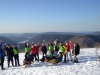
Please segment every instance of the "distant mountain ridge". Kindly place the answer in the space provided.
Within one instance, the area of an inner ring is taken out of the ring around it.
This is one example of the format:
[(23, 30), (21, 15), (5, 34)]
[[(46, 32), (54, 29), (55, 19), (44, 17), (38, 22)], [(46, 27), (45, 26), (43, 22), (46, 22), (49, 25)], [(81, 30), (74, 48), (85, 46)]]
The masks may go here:
[[(19, 42), (23, 42), (24, 40), (28, 40), (28, 43), (31, 43), (33, 40), (34, 43), (38, 43), (38, 42), (42, 43), (44, 39), (45, 40), (48, 42), (52, 42), (56, 39), (60, 40), (58, 41), (65, 43), (63, 42), (72, 40), (73, 43), (78, 43), (82, 46), (80, 47), (92, 47), (95, 45), (93, 44), (100, 43), (100, 31), (95, 31), (97, 32), (90, 32), (82, 33), (84, 32), (80, 33), (68, 32), (48, 32), (36, 33), (32, 33), (18, 34), (6, 34), (8, 35), (4, 34), (0, 34), (1, 35), (3, 36), (1, 38), (0, 36), (0, 40), (3, 40), (4, 42), (4, 43), (8, 44), (8, 43), (12, 45), (15, 45), (19, 43)], [(22, 46), (20, 47), (24, 48), (24, 45), (21, 43)]]
[(97, 43), (100, 43), (100, 35), (83, 35), (81, 36), (76, 36), (70, 39), (73, 43), (77, 43), (82, 47), (95, 47), (93, 46)]
[(82, 47), (95, 47), (93, 46), (97, 43), (100, 43), (100, 35), (67, 35), (53, 34), (40, 34), (32, 38), (27, 42), (30, 43), (33, 41), (35, 43), (39, 43), (37, 42), (42, 43), (44, 39), (45, 40), (48, 42), (52, 42), (53, 43), (55, 39), (58, 39), (60, 43), (61, 42), (64, 43), (66, 41), (70, 41), (70, 40), (74, 43), (72, 44), (77, 43)]
[(0, 40), (4, 41), (3, 42), (3, 46), (5, 44), (16, 45), (17, 45), (17, 43), (4, 37), (1, 37), (0, 35)]
[(66, 35), (54, 34), (40, 34), (32, 38), (27, 42), (31, 43), (33, 41), (36, 43), (40, 42), (41, 43), (44, 41), (42, 40), (46, 40), (48, 42), (52, 42), (56, 39), (59, 39), (57, 40), (64, 42), (62, 41), (68, 40), (76, 35)]
[(68, 35), (99, 35), (100, 33), (100, 31), (97, 31), (93, 32), (45, 32), (40, 34), (55, 34)]

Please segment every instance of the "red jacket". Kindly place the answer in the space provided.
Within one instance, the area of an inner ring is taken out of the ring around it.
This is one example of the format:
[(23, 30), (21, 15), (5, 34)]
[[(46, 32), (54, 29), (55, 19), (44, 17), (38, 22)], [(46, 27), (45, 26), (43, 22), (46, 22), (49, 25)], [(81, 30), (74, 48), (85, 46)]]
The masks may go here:
[(36, 51), (35, 47), (34, 47), (30, 49), (30, 53), (33, 54), (37, 53), (36, 52), (35, 49)]
[(36, 46), (35, 45), (35, 50), (36, 48), (35, 52), (36, 51), (35, 53), (39, 53), (39, 51), (40, 45)]
[(71, 43), (69, 43), (69, 44), (71, 48), (73, 44)]
[(70, 52), (70, 44), (66, 44), (67, 51)]

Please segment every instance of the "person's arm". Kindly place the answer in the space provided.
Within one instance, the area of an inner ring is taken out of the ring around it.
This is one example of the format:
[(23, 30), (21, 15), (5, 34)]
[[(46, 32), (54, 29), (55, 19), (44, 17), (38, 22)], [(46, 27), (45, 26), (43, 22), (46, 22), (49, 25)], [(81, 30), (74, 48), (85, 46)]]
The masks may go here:
[(48, 45), (46, 41), (44, 39), (43, 42), (44, 43), (47, 48), (48, 46)]
[(7, 45), (5, 43), (4, 47), (4, 50), (7, 50)]
[(32, 45), (34, 45), (34, 42), (32, 40)]
[(43, 52), (43, 45), (41, 48), (41, 52)]
[(17, 47), (14, 48), (17, 50), (18, 54), (19, 52), (19, 48)]
[(25, 47), (27, 47), (27, 44), (25, 39)]
[(39, 42), (37, 47), (40, 48), (41, 45), (40, 44)]
[(80, 53), (80, 46), (78, 44), (79, 48), (79, 55)]
[(2, 39), (0, 42), (0, 49), (2, 46)]

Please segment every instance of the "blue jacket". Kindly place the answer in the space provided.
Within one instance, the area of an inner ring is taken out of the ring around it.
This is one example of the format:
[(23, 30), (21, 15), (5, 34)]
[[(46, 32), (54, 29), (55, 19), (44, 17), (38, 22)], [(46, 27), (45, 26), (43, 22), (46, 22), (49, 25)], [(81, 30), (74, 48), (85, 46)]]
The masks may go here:
[(5, 54), (3, 49), (1, 48), (2, 44), (2, 42), (0, 42), (0, 58), (4, 58)]

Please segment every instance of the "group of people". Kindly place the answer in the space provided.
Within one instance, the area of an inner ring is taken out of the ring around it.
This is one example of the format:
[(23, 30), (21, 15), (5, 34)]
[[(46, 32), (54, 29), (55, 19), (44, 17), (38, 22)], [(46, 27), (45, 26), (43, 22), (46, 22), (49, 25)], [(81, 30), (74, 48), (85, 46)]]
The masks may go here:
[[(25, 41), (25, 58), (23, 63), (25, 64), (23, 65), (27, 65), (31, 64), (31, 61), (36, 61), (46, 62), (57, 63), (61, 62), (64, 57), (64, 61), (62, 62), (67, 63), (68, 60), (69, 62), (69, 60), (72, 62), (78, 63), (77, 55), (79, 55), (80, 51), (80, 47), (77, 43), (73, 44), (72, 43), (71, 41), (67, 42), (66, 40), (64, 44), (60, 42), (56, 39), (52, 44), (51, 42), (47, 43), (44, 39), (43, 42), (40, 46), (39, 42), (38, 44), (34, 44), (32, 41), (32, 46), (28, 46), (30, 45)], [(43, 58), (39, 59), (39, 52), (43, 52), (42, 53), (42, 57)], [(74, 60), (72, 59), (72, 55), (74, 55)], [(39, 50), (40, 48), (40, 51)], [(70, 56), (70, 59), (69, 58)], [(35, 57), (35, 60), (34, 59)]]
[[(67, 42), (66, 40), (65, 43), (62, 43), (60, 42), (56, 39), (52, 44), (51, 42), (47, 43), (44, 39), (42, 44), (38, 43), (39, 44), (34, 44), (34, 43), (33, 41), (31, 45), (29, 45), (25, 40), (25, 50), (24, 48), (25, 54), (25, 59), (23, 61), (23, 65), (27, 66), (31, 64), (31, 62), (37, 61), (40, 62), (38, 61), (45, 62), (50, 62), (56, 64), (54, 63), (58, 63), (61, 62), (64, 57), (64, 61), (62, 62), (67, 63), (68, 60), (69, 62), (69, 60), (72, 62), (78, 63), (77, 55), (79, 55), (80, 51), (80, 47), (77, 43), (73, 44), (72, 43), (71, 41)], [(10, 60), (13, 67), (14, 66), (20, 66), (19, 59), (19, 50), (18, 52), (19, 44), (18, 47), (13, 45), (11, 47), (10, 44), (5, 45), (7, 44), (5, 44), (4, 48), (2, 48), (2, 41), (0, 41), (0, 62), (1, 68), (3, 71), (4, 67), (3, 67), (5, 55), (4, 49), (7, 53), (6, 52), (7, 57), (8, 67), (10, 67)], [(39, 55), (40, 51), (42, 53), (42, 57), (40, 60)], [(14, 65), (13, 58), (14, 56), (15, 63)], [(74, 59), (72, 59), (72, 55), (74, 55)], [(70, 56), (70, 59), (69, 58)]]
[[(2, 41), (0, 39), (0, 60), (1, 70), (2, 70), (6, 69), (4, 67), (4, 61), (5, 55), (7, 59), (8, 69), (10, 66), (10, 61), (12, 65), (12, 66), (16, 66), (20, 66), (19, 59), (19, 54), (18, 47), (14, 46), (15, 45), (10, 46), (10, 44), (5, 44), (3, 49), (2, 47)], [(15, 65), (14, 64), (13, 57), (15, 61)]]

